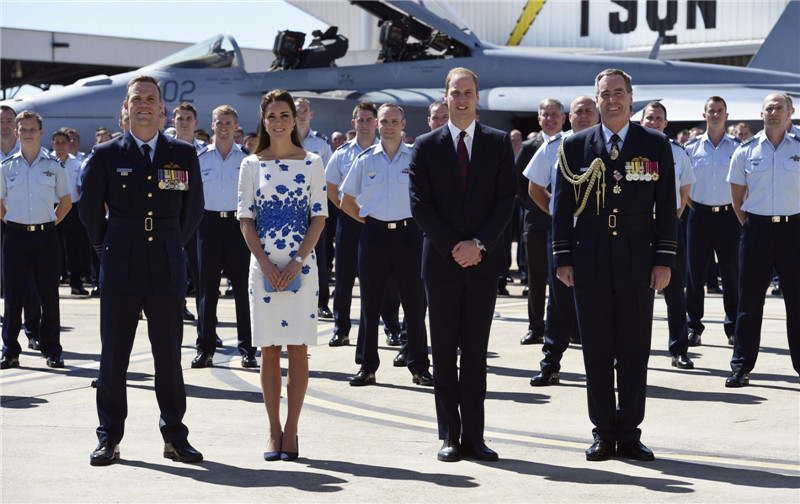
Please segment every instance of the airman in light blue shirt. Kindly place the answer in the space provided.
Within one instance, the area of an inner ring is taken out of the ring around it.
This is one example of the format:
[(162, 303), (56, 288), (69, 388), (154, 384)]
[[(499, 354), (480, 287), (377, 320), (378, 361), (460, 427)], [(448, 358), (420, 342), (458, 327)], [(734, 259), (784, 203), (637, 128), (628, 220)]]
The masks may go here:
[(739, 143), (737, 139), (726, 134), (722, 138), (718, 145), (714, 147), (707, 132), (684, 145), (690, 158), (696, 180), (691, 189), (690, 196), (692, 201), (711, 206), (723, 206), (731, 203), (730, 187), (726, 178), (731, 158)]
[(224, 159), (214, 144), (210, 144), (199, 156), (199, 160), (205, 199), (205, 210), (222, 212), (233, 211), (237, 208), (238, 196), (238, 182), (240, 165), (247, 155), (243, 152), (238, 144), (233, 143), (230, 151)]

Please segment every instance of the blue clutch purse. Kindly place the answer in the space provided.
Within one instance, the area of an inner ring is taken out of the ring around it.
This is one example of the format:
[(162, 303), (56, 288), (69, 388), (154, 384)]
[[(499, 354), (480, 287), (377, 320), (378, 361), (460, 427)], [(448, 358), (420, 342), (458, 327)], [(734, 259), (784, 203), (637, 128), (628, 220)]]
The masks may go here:
[(294, 278), (286, 288), (282, 291), (276, 291), (271, 285), (267, 278), (263, 276), (265, 291), (268, 292), (284, 292), (288, 291), (297, 292), (300, 287), (300, 280), (299, 276)]

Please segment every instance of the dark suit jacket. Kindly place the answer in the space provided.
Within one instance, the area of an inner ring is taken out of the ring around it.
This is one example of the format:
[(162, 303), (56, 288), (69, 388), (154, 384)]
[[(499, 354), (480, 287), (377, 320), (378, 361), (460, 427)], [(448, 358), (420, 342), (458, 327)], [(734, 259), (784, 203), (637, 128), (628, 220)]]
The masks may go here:
[(516, 166), (517, 188), (517, 196), (520, 200), (527, 211), (525, 215), (525, 226), (529, 231), (538, 232), (545, 232), (551, 228), (551, 216), (539, 208), (529, 195), (528, 191), (529, 181), (523, 174), (523, 172), (539, 148), (544, 142), (544, 136), (540, 135), (532, 139), (524, 141), (515, 161)]
[[(449, 128), (445, 126), (416, 138), (409, 167), (411, 207), (413, 216), (424, 233), (422, 273), (423, 278), (440, 282), (454, 281), (463, 272), (495, 279), (505, 268), (504, 250), (496, 246), (511, 216), (515, 194), (514, 161), (513, 150), (507, 133), (476, 123), (466, 190), (462, 190), (453, 140)], [(478, 238), (488, 250), (479, 264), (468, 268), (460, 267), (452, 257), (451, 251), (458, 242)]]
[[(553, 249), (556, 266), (573, 266), (575, 284), (618, 288), (623, 287), (648, 287), (653, 265), (675, 267), (677, 229), (673, 156), (669, 139), (661, 133), (632, 122), (617, 160), (612, 162), (606, 151), (600, 124), (566, 138), (562, 143), (569, 168), (573, 174), (579, 174), (597, 158), (602, 159), (606, 167), (605, 178), (606, 185), (604, 206), (601, 186), (600, 205), (596, 193), (597, 185), (593, 186), (585, 208), (573, 226), (573, 216), (587, 190), (585, 185), (581, 186), (580, 201), (576, 202), (573, 186), (562, 175), (557, 178), (554, 192)], [(613, 189), (617, 182), (614, 177), (615, 170), (625, 177), (626, 163), (639, 156), (658, 163), (658, 181), (630, 181), (622, 178), (619, 182), (620, 193), (614, 193)]]
[[(98, 146), (86, 165), (79, 208), (81, 218), (87, 229), (92, 245), (103, 245), (100, 278), (101, 288), (107, 287), (126, 291), (145, 292), (168, 286), (185, 289), (185, 267), (182, 248), (196, 228), (202, 216), (204, 205), (203, 191), (196, 151), (190, 144), (159, 134), (151, 170), (147, 171), (144, 157), (130, 132), (121, 137)], [(188, 190), (159, 189), (159, 173), (160, 169), (170, 169), (188, 178)], [(108, 221), (104, 206), (108, 205)]]

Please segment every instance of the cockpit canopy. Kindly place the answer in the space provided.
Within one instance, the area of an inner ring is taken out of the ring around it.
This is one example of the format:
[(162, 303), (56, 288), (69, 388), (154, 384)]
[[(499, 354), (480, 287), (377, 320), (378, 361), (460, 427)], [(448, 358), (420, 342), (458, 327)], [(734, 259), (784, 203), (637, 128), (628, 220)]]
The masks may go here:
[(243, 66), (242, 56), (238, 45), (232, 36), (228, 34), (219, 34), (186, 48), (154, 63), (150, 66), (179, 68), (200, 69), (233, 68)]

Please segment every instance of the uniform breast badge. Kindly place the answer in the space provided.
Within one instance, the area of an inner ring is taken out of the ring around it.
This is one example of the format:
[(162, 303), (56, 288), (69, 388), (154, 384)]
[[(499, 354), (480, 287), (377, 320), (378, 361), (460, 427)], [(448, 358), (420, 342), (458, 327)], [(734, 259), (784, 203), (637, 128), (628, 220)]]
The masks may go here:
[(158, 187), (163, 190), (177, 190), (184, 191), (188, 190), (188, 172), (185, 170), (181, 170), (179, 165), (173, 163), (169, 163), (159, 170), (158, 171)]
[(616, 181), (615, 185), (612, 190), (614, 194), (620, 194), (622, 190), (623, 189), (619, 186), (619, 182), (625, 177), (617, 170), (616, 169), (613, 173), (613, 177)]

